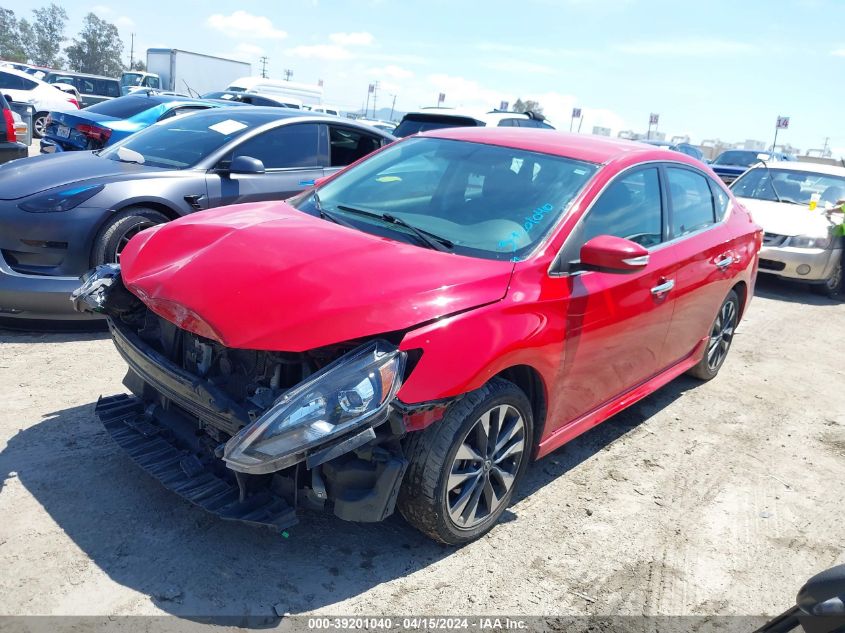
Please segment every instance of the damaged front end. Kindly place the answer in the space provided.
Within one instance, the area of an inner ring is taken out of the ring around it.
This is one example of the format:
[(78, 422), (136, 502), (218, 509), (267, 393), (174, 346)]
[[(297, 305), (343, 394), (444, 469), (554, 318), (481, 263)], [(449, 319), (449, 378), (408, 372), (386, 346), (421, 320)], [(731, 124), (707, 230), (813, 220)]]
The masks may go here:
[(186, 499), (222, 517), (265, 525), (281, 530), (296, 523), (296, 507), (304, 506), (317, 509), (329, 507), (343, 520), (380, 521), (392, 513), (407, 464), (399, 442), (405, 432), (402, 416), (392, 405), (406, 372), (406, 355), (393, 342), (382, 338), (339, 344), (303, 352), (280, 352), (227, 348), (216, 341), (188, 331), (155, 314), (123, 285), (118, 265), (104, 265), (87, 274), (71, 298), (77, 310), (105, 314), (116, 347), (129, 366), (124, 383), (133, 394), (99, 399), (95, 412), (115, 440), (144, 469)]

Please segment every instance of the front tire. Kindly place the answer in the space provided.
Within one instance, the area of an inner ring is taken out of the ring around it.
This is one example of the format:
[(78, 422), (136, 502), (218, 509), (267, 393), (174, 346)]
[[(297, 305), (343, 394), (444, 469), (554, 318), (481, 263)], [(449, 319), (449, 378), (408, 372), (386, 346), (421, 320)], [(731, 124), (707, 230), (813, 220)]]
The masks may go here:
[(120, 253), (128, 242), (134, 235), (147, 228), (170, 221), (168, 217), (159, 211), (142, 207), (130, 207), (117, 213), (103, 226), (95, 239), (92, 251), (92, 266), (108, 263), (119, 263)]
[(697, 365), (688, 371), (688, 374), (705, 381), (710, 380), (717, 375), (728, 354), (739, 318), (739, 297), (735, 291), (731, 290), (719, 310), (711, 328), (709, 338), (701, 358)]
[(843, 294), (843, 266), (843, 259), (845, 255), (843, 257), (834, 269), (830, 277), (822, 284), (813, 285), (812, 289), (817, 293), (830, 298), (836, 298)]
[(468, 394), (448, 409), (444, 417), (424, 430), (410, 434), (405, 447), (410, 463), (398, 499), (398, 508), (408, 522), (431, 538), (450, 545), (460, 545), (475, 540), (487, 532), (496, 524), (507, 507), (528, 465), (533, 450), (533, 421), (529, 402), (523, 391), (511, 382), (496, 377), (481, 388)]

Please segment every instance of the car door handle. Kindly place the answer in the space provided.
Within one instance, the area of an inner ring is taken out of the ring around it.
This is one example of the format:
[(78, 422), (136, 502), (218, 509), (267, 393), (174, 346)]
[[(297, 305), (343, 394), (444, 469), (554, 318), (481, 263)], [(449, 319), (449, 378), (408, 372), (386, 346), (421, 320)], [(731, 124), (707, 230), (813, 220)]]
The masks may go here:
[(656, 296), (664, 294), (668, 292), (674, 288), (675, 284), (674, 280), (669, 279), (651, 289), (651, 293)]
[(733, 256), (728, 255), (721, 259), (716, 261), (715, 264), (719, 269), (724, 269), (731, 265), (734, 261)]

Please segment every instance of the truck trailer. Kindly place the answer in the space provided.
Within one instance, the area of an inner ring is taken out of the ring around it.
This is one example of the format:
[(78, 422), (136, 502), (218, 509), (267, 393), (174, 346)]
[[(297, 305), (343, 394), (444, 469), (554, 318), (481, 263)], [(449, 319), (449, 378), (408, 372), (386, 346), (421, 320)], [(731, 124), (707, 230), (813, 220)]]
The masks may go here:
[(161, 48), (152, 48), (147, 50), (147, 71), (159, 75), (161, 79), (161, 89), (197, 96), (210, 92), (221, 90), (233, 80), (251, 73), (251, 64), (244, 62), (177, 49)]

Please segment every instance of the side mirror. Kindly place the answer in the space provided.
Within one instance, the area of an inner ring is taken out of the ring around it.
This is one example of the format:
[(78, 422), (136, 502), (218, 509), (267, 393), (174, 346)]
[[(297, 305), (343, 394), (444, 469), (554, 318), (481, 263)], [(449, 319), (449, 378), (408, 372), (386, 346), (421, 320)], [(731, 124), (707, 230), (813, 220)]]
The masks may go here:
[(228, 170), (228, 174), (255, 175), (265, 174), (265, 168), (263, 163), (261, 160), (248, 156), (237, 156), (232, 160)]
[(805, 614), (812, 616), (840, 616), (845, 618), (845, 565), (838, 565), (814, 576), (808, 580), (798, 593), (796, 600), (797, 607)]
[(580, 253), (580, 262), (583, 269), (615, 273), (628, 273), (637, 271), (646, 267), (649, 261), (648, 251), (642, 246), (630, 240), (608, 235), (601, 235), (591, 239), (582, 246)]

